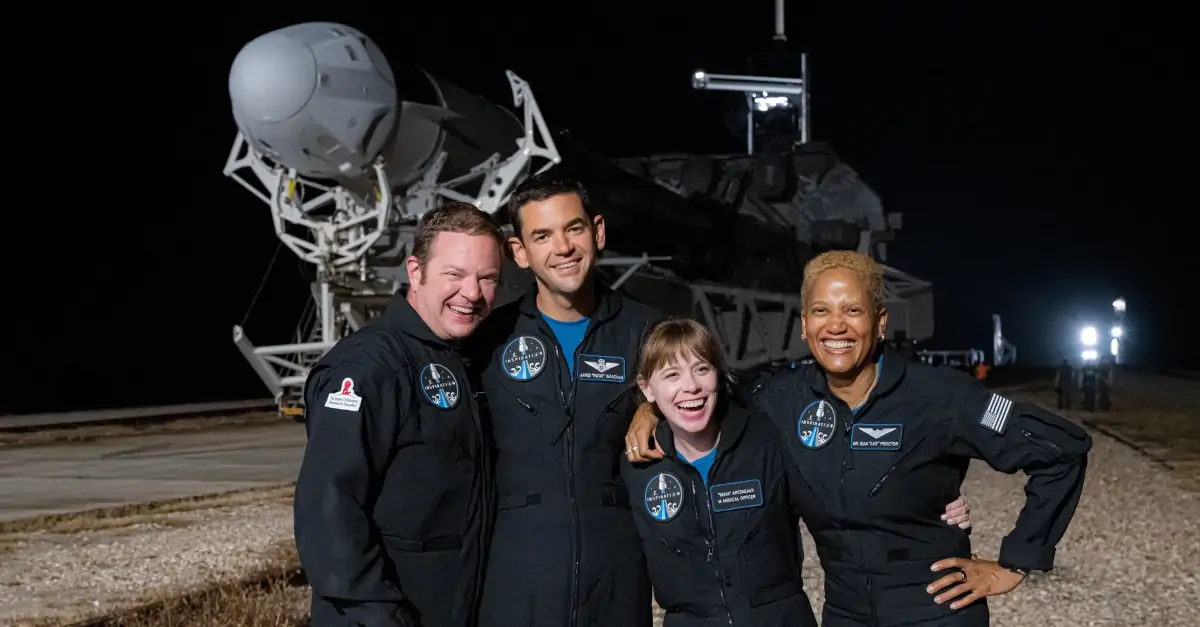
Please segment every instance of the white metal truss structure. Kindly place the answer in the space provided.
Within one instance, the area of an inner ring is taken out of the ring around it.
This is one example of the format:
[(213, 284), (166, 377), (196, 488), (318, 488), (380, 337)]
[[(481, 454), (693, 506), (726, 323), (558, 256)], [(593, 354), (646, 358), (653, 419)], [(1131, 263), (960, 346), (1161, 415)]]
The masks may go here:
[[(447, 153), (439, 151), (419, 180), (402, 190), (390, 189), (387, 162), (374, 163), (374, 197), (364, 197), (343, 186), (306, 179), (284, 164), (275, 163), (253, 149), (240, 132), (236, 137), (223, 172), (268, 205), (275, 232), (280, 241), (303, 261), (317, 266), (311, 305), (303, 313), (292, 343), (269, 346), (254, 346), (241, 326), (233, 327), (234, 342), (285, 411), (290, 402), (297, 400), (310, 367), (340, 339), (383, 310), (392, 295), (405, 282), (402, 262), (400, 272), (381, 273), (380, 256), (402, 261), (409, 253), (416, 221), (445, 199), (471, 203), (487, 213), (496, 213), (525, 173), (537, 174), (562, 161), (530, 86), (513, 72), (506, 72), (515, 106), (522, 110), (523, 135), (517, 139), (515, 152), (507, 156), (495, 154), (457, 178), (441, 180)], [(545, 162), (531, 173), (535, 158)]]

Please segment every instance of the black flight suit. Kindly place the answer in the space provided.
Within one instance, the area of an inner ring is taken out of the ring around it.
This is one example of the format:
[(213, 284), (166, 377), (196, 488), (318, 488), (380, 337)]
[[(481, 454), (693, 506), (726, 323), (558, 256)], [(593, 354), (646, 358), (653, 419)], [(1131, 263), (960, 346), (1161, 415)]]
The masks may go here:
[(957, 611), (936, 603), (924, 587), (948, 573), (930, 571), (930, 565), (939, 559), (972, 555), (968, 532), (940, 521), (946, 503), (957, 498), (971, 458), (981, 459), (1000, 472), (1025, 471), (1027, 500), (1012, 531), (1002, 542), (998, 563), (1007, 568), (1051, 570), (1056, 547), (1075, 511), (1083, 485), (1090, 436), (1074, 423), (1030, 404), (1015, 403), (984, 388), (964, 373), (907, 362), (890, 351), (885, 354), (875, 390), (855, 415), (845, 403), (831, 394), (819, 364), (784, 372), (753, 390), (752, 398), (786, 434), (789, 452), (818, 499), (824, 503), (825, 516), (803, 516), (814, 538), (827, 579), (823, 627), (982, 626), (989, 624), (988, 606), (982, 600)]
[(336, 344), (309, 373), (305, 393), (308, 443), (295, 491), (295, 535), (300, 558), (312, 586), (312, 627), (471, 627), (474, 623), (494, 502), (488, 470), (490, 462), (472, 389), (458, 349), (438, 339), (402, 296), (397, 296), (386, 313)]
[[(480, 627), (649, 627), (652, 619), (650, 590), (640, 543), (619, 471), (630, 417), (609, 409), (633, 381), (634, 363), (644, 331), (660, 314), (648, 307), (602, 287), (598, 304), (575, 355), (564, 356), (552, 330), (536, 307), (536, 289), (492, 314), (472, 340), (475, 350), (486, 351), (487, 366), (481, 377), (489, 407), (489, 434), (496, 447), (495, 474), (498, 507), (481, 604)], [(565, 359), (575, 360), (575, 377), (569, 373)]]
[(654, 435), (666, 458), (648, 463), (622, 462), (622, 473), (634, 511), (656, 598), (666, 612), (665, 627), (816, 627), (816, 620), (801, 577), (803, 554), (793, 493), (798, 487), (802, 499), (811, 499), (808, 488), (797, 475), (778, 430), (765, 415), (751, 413), (739, 404), (723, 402), (716, 415), (723, 415), (720, 437), (707, 488), (697, 469), (677, 457), (669, 424), (661, 419)]

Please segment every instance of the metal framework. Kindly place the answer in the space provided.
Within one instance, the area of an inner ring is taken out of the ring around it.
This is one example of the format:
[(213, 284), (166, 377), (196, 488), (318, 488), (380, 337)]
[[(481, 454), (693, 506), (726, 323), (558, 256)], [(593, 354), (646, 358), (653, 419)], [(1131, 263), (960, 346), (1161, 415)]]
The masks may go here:
[(223, 172), (268, 205), (276, 235), (289, 250), (318, 269), (312, 288), (312, 303), (303, 311), (292, 343), (255, 347), (241, 326), (233, 327), (233, 341), (285, 412), (297, 399), (310, 367), (340, 339), (378, 314), (404, 282), (403, 274), (379, 272), (382, 266), (395, 265), (409, 254), (416, 221), (444, 199), (470, 203), (491, 214), (504, 203), (523, 173), (531, 171), (534, 158), (546, 161), (535, 173), (539, 173), (562, 161), (530, 86), (513, 72), (506, 71), (515, 106), (522, 110), (523, 133), (514, 152), (506, 157), (495, 154), (457, 178), (441, 180), (447, 154), (439, 151), (418, 181), (397, 193), (390, 188), (386, 162), (374, 163), (374, 198), (365, 198), (340, 185), (311, 180), (255, 151), (239, 131), (234, 142)]
[(808, 90), (806, 85), (807, 67), (807, 54), (801, 54), (801, 78), (772, 77), (720, 74), (714, 74), (699, 70), (694, 72), (692, 78), (693, 88), (703, 90), (739, 92), (744, 94), (747, 102), (747, 154), (754, 154), (755, 114), (779, 107), (796, 107), (799, 111), (798, 129), (801, 143), (808, 143), (811, 125)]
[(917, 352), (918, 359), (924, 363), (935, 366), (944, 366), (958, 368), (968, 368), (985, 361), (985, 352), (979, 349), (965, 349), (961, 350), (923, 350)]

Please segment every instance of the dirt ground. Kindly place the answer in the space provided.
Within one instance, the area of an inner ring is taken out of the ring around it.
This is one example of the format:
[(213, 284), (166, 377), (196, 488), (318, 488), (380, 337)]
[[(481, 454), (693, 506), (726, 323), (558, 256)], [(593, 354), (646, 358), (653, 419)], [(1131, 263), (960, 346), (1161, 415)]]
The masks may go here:
[[(1062, 412), (1089, 427), (1134, 449), (1171, 472), (1183, 488), (1200, 494), (1200, 382), (1176, 377), (1140, 377), (1133, 381), (1116, 377), (1112, 398), (1112, 407), (1107, 411), (1090, 412), (1078, 408), (1080, 397), (1076, 393), (1071, 410)], [(1044, 387), (1030, 393), (1034, 400), (1051, 409), (1056, 408), (1056, 397), (1050, 389)]]

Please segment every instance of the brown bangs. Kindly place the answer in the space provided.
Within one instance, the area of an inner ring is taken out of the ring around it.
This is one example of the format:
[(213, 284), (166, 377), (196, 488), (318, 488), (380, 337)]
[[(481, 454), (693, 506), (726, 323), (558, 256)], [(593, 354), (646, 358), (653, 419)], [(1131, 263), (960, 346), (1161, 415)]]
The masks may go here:
[(645, 334), (636, 369), (638, 377), (648, 380), (655, 371), (668, 366), (684, 357), (692, 355), (712, 365), (723, 378), (727, 376), (725, 357), (723, 350), (713, 334), (706, 326), (692, 319), (684, 318), (668, 318), (653, 325)]

